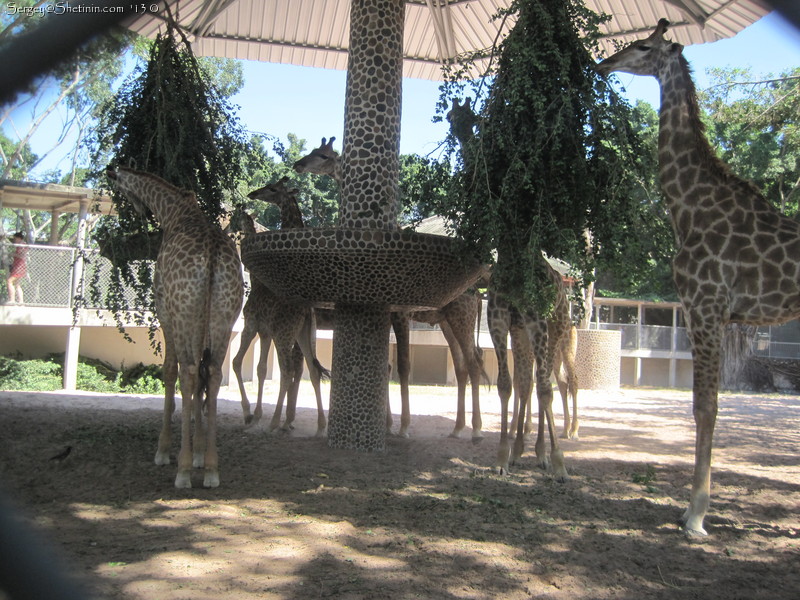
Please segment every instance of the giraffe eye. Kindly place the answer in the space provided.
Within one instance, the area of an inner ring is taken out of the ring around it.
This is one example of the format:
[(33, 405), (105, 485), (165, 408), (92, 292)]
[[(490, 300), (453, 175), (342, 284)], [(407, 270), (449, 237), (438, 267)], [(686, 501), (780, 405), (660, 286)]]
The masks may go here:
[(640, 45), (636, 46), (636, 49), (642, 51), (648, 51), (651, 49), (650, 46), (644, 45)]

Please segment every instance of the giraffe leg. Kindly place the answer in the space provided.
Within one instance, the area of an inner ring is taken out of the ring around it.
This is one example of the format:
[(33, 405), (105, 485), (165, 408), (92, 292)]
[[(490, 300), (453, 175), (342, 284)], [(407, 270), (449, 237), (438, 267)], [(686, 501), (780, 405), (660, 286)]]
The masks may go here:
[(439, 324), (449, 347), (454, 368), (457, 384), (457, 414), (454, 428), (449, 437), (454, 438), (459, 438), (466, 424), (465, 407), (466, 388), (469, 376), (465, 359), (460, 347), (448, 322), (445, 320)]
[(281, 431), (288, 432), (294, 429), (294, 421), (296, 417), (296, 408), (300, 385), (302, 380), (303, 370), (303, 362), (304, 354), (299, 344), (295, 343), (292, 352), (292, 372), (291, 381), (287, 393), (286, 416)]
[(537, 395), (539, 408), (538, 434), (536, 444), (536, 452), (541, 465), (547, 465), (544, 434), (545, 424), (550, 442), (550, 464), (554, 475), (558, 481), (565, 481), (568, 475), (564, 463), (563, 453), (559, 447), (558, 438), (555, 428), (552, 408), (553, 392), (550, 376), (553, 371), (553, 358), (565, 331), (563, 321), (568, 322), (568, 317), (564, 316), (562, 323), (554, 319), (549, 322), (541, 319), (528, 323), (528, 330), (532, 340), (536, 339), (540, 342), (534, 345), (534, 351), (536, 358)]
[(397, 360), (397, 367), (400, 384), (401, 402), (401, 419), (400, 428), (397, 435), (406, 438), (410, 437), (408, 431), (411, 419), (410, 410), (409, 382), (410, 376), (410, 345), (408, 323), (408, 319), (406, 315), (399, 313), (392, 313), (391, 317), (392, 327), (395, 333), (396, 340)]
[[(298, 343), (304, 357), (315, 394), (318, 420), (315, 437), (324, 437), (327, 429), (327, 423), (322, 398), (320, 382), (323, 375), (327, 373), (320, 364), (315, 355), (315, 345), (316, 325), (310, 312), (304, 323), (298, 338)], [(297, 376), (298, 382), (302, 374), (302, 361), (300, 364), (300, 371)]]
[(258, 387), (256, 404), (250, 424), (256, 425), (261, 419), (263, 412), (262, 406), (264, 385), (266, 378), (269, 351), (271, 344), (271, 336), (263, 329), (259, 332), (260, 346), (260, 354), (257, 366), (257, 375)]
[(512, 464), (524, 454), (524, 448), (527, 425), (530, 419), (529, 414), (531, 410), (531, 398), (533, 382), (532, 372), (533, 368), (533, 356), (529, 339), (525, 330), (515, 325), (511, 330), (512, 343), (514, 362), (514, 372), (515, 392), (519, 400), (519, 405), (516, 424), (516, 433), (512, 458)]
[[(692, 330), (694, 367), (693, 368), (693, 411), (696, 427), (696, 440), (694, 474), (689, 506), (680, 519), (688, 535), (703, 536), (708, 535), (702, 524), (710, 503), (711, 463), (713, 436), (718, 408), (718, 392), (722, 325), (715, 324), (696, 331)], [(690, 324), (694, 321), (687, 319)]]
[(176, 488), (191, 488), (191, 472), (193, 460), (192, 451), (192, 417), (195, 403), (194, 392), (197, 388), (197, 364), (181, 366), (179, 372), (182, 402), (181, 413), (181, 444), (178, 459), (178, 470), (174, 484)]
[[(567, 396), (571, 396), (572, 400), (572, 416), (568, 432), (565, 431), (567, 439), (579, 440), (578, 434), (579, 426), (577, 397), (578, 393), (578, 381), (576, 371), (577, 329), (573, 326), (571, 326), (565, 336), (564, 340), (561, 344), (559, 354), (566, 383), (566, 388)], [(567, 400), (559, 382), (559, 387), (562, 399), (566, 403)], [(565, 415), (568, 413), (565, 407)]]
[(199, 375), (195, 377), (197, 388), (196, 388), (192, 405), (194, 413), (193, 423), (194, 427), (192, 448), (193, 454), (193, 467), (198, 468), (203, 468), (205, 464), (206, 438), (206, 426), (204, 422), (207, 408), (207, 396), (199, 389), (200, 381)]
[(293, 340), (289, 346), (285, 343), (279, 343), (275, 339), (276, 350), (280, 371), (280, 387), (275, 409), (268, 430), (273, 431), (280, 427), (284, 401), (291, 386), (294, 379), (293, 375), (294, 371), (292, 361)]
[(232, 360), (232, 366), (237, 379), (239, 389), (244, 420), (245, 424), (249, 424), (252, 420), (250, 406), (245, 389), (242, 372), (242, 366), (243, 360), (257, 331), (252, 319), (245, 318), (245, 322), (241, 337), (239, 349), (237, 353)]
[(206, 436), (204, 459), (204, 479), (203, 486), (207, 488), (215, 488), (219, 486), (219, 461), (216, 441), (217, 435), (217, 399), (222, 377), (220, 365), (214, 364), (209, 366), (209, 379), (206, 394), (207, 413)]
[(509, 316), (507, 311), (495, 305), (495, 298), (490, 295), (488, 315), (490, 333), (496, 356), (498, 367), (497, 389), (500, 401), (501, 415), (501, 430), (500, 441), (497, 454), (496, 465), (500, 474), (507, 474), (509, 470), (509, 450), (508, 406), (512, 391), (512, 385), (508, 362), (507, 339), (509, 331)]
[(171, 423), (175, 407), (175, 397), (176, 383), (178, 376), (178, 366), (177, 359), (171, 339), (167, 340), (165, 331), (165, 357), (163, 367), (163, 374), (165, 389), (165, 397), (164, 408), (162, 418), (162, 423), (155, 460), (155, 465), (165, 465), (170, 464), (171, 428)]

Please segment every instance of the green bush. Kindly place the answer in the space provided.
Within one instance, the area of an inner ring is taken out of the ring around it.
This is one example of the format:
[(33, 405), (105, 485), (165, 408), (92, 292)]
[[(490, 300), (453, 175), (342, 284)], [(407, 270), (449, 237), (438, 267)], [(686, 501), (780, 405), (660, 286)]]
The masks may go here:
[[(78, 366), (76, 387), (80, 390), (107, 393), (131, 393), (160, 395), (164, 393), (162, 369), (159, 365), (145, 365), (141, 363), (129, 369), (124, 369), (122, 373), (103, 361), (80, 356)], [(0, 356), (0, 390), (29, 391), (52, 391), (62, 389), (64, 354), (51, 354), (45, 359), (36, 359), (24, 360), (18, 357)]]
[(8, 357), (0, 357), (0, 390), (51, 391), (62, 388), (62, 366), (47, 360), (38, 359), (34, 360), (18, 360)]

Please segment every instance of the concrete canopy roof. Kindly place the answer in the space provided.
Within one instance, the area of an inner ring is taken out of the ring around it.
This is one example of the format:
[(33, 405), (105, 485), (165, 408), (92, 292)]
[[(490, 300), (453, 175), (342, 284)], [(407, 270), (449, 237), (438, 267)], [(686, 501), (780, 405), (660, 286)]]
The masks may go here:
[[(347, 66), (350, 2), (346, 0), (161, 0), (170, 5), (171, 13), (189, 34), (196, 54), (344, 70)], [(510, 4), (511, 0), (407, 0), (404, 39), (404, 77), (441, 80), (441, 65), (465, 53), (489, 48), (514, 25), (509, 19), (504, 23), (491, 17)], [(603, 51), (607, 54), (614, 52), (615, 42), (629, 42), (651, 32), (660, 18), (664, 17), (671, 21), (670, 35), (672, 39), (685, 45), (709, 42), (732, 36), (771, 11), (762, 0), (585, 0), (586, 6), (595, 11), (611, 15), (612, 19), (603, 26)], [(144, 13), (125, 22), (129, 29), (152, 38), (163, 28), (167, 12), (163, 9), (156, 13)]]
[(5, 208), (64, 213), (79, 213), (81, 203), (89, 201), (88, 212), (92, 213), (113, 214), (112, 200), (105, 192), (88, 188), (10, 180), (0, 180), (0, 206)]

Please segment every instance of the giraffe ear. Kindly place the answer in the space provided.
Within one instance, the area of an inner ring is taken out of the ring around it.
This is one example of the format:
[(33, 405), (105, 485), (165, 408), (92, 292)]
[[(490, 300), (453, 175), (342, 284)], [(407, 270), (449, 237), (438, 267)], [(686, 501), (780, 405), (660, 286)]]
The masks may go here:
[(669, 51), (670, 54), (677, 54), (681, 53), (684, 47), (684, 46), (679, 43), (675, 43), (671, 44)]

